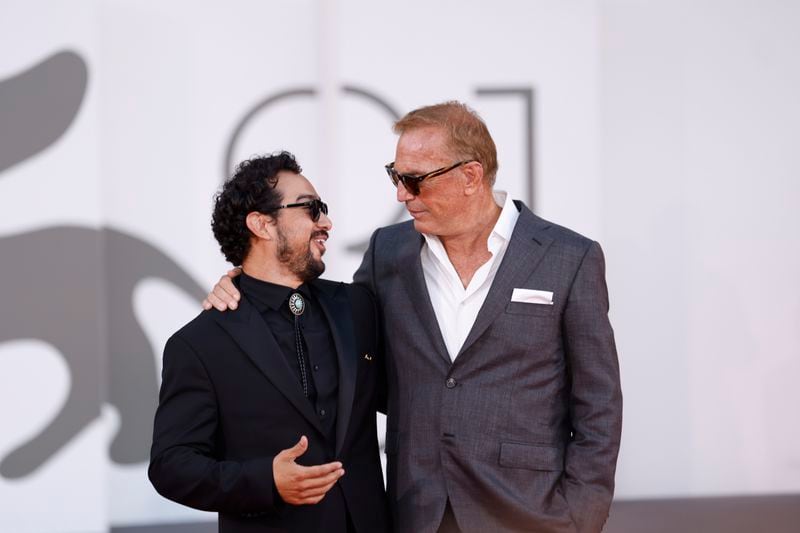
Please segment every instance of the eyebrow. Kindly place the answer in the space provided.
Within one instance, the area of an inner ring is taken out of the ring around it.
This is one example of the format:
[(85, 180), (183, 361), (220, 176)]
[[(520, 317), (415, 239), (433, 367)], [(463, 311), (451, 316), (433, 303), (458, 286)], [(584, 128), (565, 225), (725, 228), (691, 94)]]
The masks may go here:
[(319, 196), (310, 194), (302, 194), (297, 196), (295, 201), (298, 202), (302, 200), (312, 200), (319, 199)]
[(418, 170), (413, 168), (404, 172), (401, 172), (397, 170), (396, 165), (394, 168), (399, 174), (413, 176), (418, 176), (426, 173), (427, 172), (422, 172)]

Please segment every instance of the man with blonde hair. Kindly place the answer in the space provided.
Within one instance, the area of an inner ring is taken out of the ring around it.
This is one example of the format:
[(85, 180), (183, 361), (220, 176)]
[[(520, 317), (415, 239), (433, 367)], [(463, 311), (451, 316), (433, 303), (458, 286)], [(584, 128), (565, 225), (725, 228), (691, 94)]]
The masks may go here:
[[(386, 453), (388, 458), (387, 487), (395, 529), (402, 532), (498, 532), (502, 531), (599, 532), (604, 525), (612, 499), (621, 428), (622, 399), (614, 337), (609, 320), (603, 255), (599, 244), (572, 231), (537, 217), (524, 204), (493, 188), (498, 166), (494, 143), (482, 119), (465, 104), (448, 102), (411, 111), (393, 126), (399, 137), (394, 161), (385, 167), (412, 220), (376, 230), (354, 281), (369, 288), (377, 297), (384, 333), (388, 378)], [(205, 304), (223, 308), (235, 304), (235, 292), (225, 276)]]

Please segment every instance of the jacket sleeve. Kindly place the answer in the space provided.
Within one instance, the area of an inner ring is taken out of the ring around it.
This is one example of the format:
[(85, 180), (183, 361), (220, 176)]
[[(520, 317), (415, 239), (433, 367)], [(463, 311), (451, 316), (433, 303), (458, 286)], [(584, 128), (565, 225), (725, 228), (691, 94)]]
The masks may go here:
[(618, 362), (613, 331), (607, 316), (609, 307), (603, 253), (598, 243), (592, 242), (585, 254), (574, 279), (563, 315), (563, 338), (571, 384), (569, 408), (572, 428), (572, 437), (567, 447), (563, 488), (573, 519), (581, 533), (600, 532), (607, 518), (613, 495), (615, 470), (620, 443), (622, 416), (622, 398)]
[(274, 488), (271, 456), (245, 461), (219, 460), (217, 440), (219, 417), (213, 385), (201, 360), (186, 340), (175, 334), (167, 342), (164, 352), (162, 380), (158, 406), (155, 417), (153, 441), (148, 475), (151, 482), (158, 492), (166, 498), (200, 510), (233, 513), (260, 513), (277, 511), (283, 504)]

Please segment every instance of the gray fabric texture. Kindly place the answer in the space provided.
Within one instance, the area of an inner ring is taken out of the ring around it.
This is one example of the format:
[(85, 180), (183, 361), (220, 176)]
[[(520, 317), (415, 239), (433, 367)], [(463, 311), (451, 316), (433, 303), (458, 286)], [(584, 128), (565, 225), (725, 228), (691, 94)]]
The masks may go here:
[[(541, 532), (597, 532), (603, 528), (612, 499), (621, 428), (622, 400), (614, 336), (609, 320), (603, 256), (600, 245), (567, 229), (540, 219), (517, 201), (521, 214), (489, 293), (455, 362), (450, 362), (425, 285), (419, 254), (423, 239), (410, 222), (379, 229), (374, 234), (354, 281), (370, 288), (377, 297), (382, 318), (389, 379), (386, 440), (388, 493), (397, 532), (434, 532), (439, 527), (448, 498), (462, 532), (536, 531)], [(513, 288), (553, 291), (553, 305), (511, 302)]]

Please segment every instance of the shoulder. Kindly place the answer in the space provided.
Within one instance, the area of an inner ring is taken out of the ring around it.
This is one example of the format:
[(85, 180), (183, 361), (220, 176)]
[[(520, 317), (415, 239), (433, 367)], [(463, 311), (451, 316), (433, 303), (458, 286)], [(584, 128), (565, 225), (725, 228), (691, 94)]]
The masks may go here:
[(557, 242), (564, 246), (585, 250), (593, 244), (593, 240), (569, 228), (554, 223), (548, 222), (549, 226), (547, 230), (549, 235)]
[(321, 291), (329, 296), (335, 296), (338, 292), (342, 290), (346, 284), (342, 282), (329, 280), (320, 278), (317, 278), (311, 282), (311, 285), (317, 290)]
[(534, 239), (543, 238), (549, 240), (560, 249), (582, 256), (597, 243), (591, 239), (567, 227), (558, 224), (538, 216), (523, 205), (517, 224), (521, 225), (522, 230), (530, 233)]
[(374, 307), (374, 297), (371, 291), (365, 286), (357, 284), (347, 283), (348, 284), (343, 284), (350, 300), (356, 306)]
[[(216, 335), (222, 333), (215, 316), (222, 313), (214, 309), (203, 311), (173, 334), (168, 341), (165, 349), (182, 345), (195, 351), (199, 347), (203, 345)], [(237, 312), (235, 311), (225, 311), (228, 312)]]
[(413, 220), (398, 223), (388, 226), (381, 227), (374, 231), (373, 238), (376, 244), (379, 243), (384, 246), (391, 246), (399, 241), (405, 241), (411, 236), (415, 236), (419, 237), (419, 233), (414, 229)]
[(371, 291), (363, 285), (351, 283), (340, 282), (323, 279), (318, 279), (313, 282), (318, 288), (331, 295), (336, 295), (339, 291), (343, 291), (354, 307), (363, 305), (372, 306), (374, 298)]

